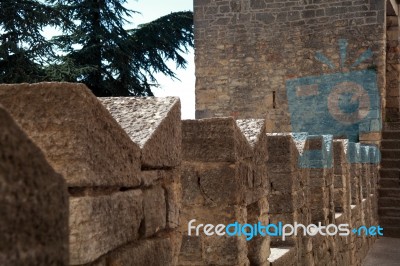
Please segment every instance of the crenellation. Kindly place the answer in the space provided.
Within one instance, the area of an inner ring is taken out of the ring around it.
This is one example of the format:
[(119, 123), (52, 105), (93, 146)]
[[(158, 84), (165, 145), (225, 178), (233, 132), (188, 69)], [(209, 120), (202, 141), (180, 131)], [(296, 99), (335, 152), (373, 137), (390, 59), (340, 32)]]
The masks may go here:
[[(196, 120), (181, 120), (179, 98), (131, 97), (97, 98), (82, 84), (52, 83), (0, 85), (0, 102), (10, 115), (0, 107), (0, 154), (7, 160), (0, 160), (0, 168), (7, 173), (0, 197), (10, 215), (0, 215), (0, 260), (0, 264), (24, 264), (28, 260), (38, 264), (86, 265), (360, 265), (377, 236), (358, 235), (350, 230), (349, 235), (328, 234), (305, 234), (302, 228), (297, 235), (249, 234), (255, 225), (296, 224), (333, 227), (348, 223), (349, 230), (381, 224), (390, 235), (400, 235), (398, 165), (400, 104), (399, 81), (399, 18), (386, 12), (385, 1), (353, 0), (332, 1), (324, 0), (194, 0), (194, 15), (196, 78)], [(367, 87), (368, 93), (357, 97), (339, 97), (332, 93), (353, 86), (357, 91)], [(214, 234), (217, 226), (247, 226), (247, 230), (229, 236), (229, 230)], [(342, 108), (345, 103), (360, 110), (353, 116)], [(40, 226), (39, 217), (46, 225), (46, 231)], [(18, 244), (13, 250), (12, 240)]]

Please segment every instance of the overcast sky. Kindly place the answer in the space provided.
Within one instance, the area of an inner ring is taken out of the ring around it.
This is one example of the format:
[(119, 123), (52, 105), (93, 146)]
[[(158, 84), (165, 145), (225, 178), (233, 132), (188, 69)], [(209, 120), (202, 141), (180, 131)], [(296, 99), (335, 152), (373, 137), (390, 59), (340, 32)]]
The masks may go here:
[[(193, 49), (191, 52), (184, 57), (188, 60), (187, 68), (184, 70), (180, 69), (176, 71), (178, 77), (181, 81), (174, 81), (163, 75), (157, 75), (157, 79), (160, 84), (160, 88), (153, 90), (156, 96), (180, 96), (182, 107), (182, 119), (194, 118), (195, 108), (195, 95), (194, 90), (195, 86), (194, 65), (194, 58)], [(193, 10), (193, 0), (130, 0), (128, 5), (125, 5), (129, 8), (136, 11), (141, 12), (141, 14), (135, 14), (133, 17), (134, 26), (143, 23), (151, 21), (172, 12), (181, 11)], [(175, 70), (175, 63), (170, 64), (170, 66)]]

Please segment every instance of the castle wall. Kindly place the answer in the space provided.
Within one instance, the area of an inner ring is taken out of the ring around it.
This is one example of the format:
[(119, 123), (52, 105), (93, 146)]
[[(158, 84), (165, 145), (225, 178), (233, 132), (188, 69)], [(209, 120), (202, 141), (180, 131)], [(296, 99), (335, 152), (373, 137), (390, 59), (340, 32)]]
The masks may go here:
[[(248, 231), (236, 230), (236, 235), (207, 235), (205, 224), (214, 225), (236, 223), (247, 225), (296, 224), (310, 225), (349, 224), (349, 229), (377, 225), (376, 161), (379, 156), (375, 147), (340, 139), (335, 141), (331, 136), (317, 136), (304, 133), (266, 133), (264, 119), (246, 119), (236, 120), (231, 117), (181, 121), (179, 100), (175, 98), (95, 98), (84, 85), (65, 83), (43, 83), (39, 84), (0, 85), (0, 103), (6, 107), (10, 116), (0, 109), (0, 157), (16, 159), (0, 161), (0, 170), (10, 177), (1, 188), (0, 202), (12, 199), (33, 199), (29, 201), (13, 200), (8, 212), (16, 214), (0, 216), (0, 230), (4, 231), (6, 247), (0, 254), (0, 264), (7, 264), (11, 257), (13, 264), (23, 263), (26, 258), (16, 256), (28, 248), (34, 248), (28, 259), (64, 265), (208, 265), (359, 265), (376, 237), (362, 235), (304, 235), (303, 229), (299, 229), (297, 236), (265, 235), (258, 233), (248, 240)], [(19, 239), (22, 244), (15, 248), (11, 242)], [(47, 225), (46, 229), (39, 227), (38, 218)], [(193, 220), (193, 227), (190, 234), (189, 222)], [(45, 246), (34, 241), (48, 241)], [(49, 165), (62, 174), (63, 180)], [(201, 224), (200, 230), (194, 229)]]
[[(328, 87), (338, 80), (332, 74), (369, 69), (378, 75), (375, 81), (383, 97), (385, 83), (385, 30), (385, 1), (353, 0), (330, 1), (326, 0), (301, 1), (255, 0), (228, 0), (224, 1), (208, 0), (194, 0), (196, 84), (196, 118), (231, 116), (241, 118), (267, 118), (267, 130), (272, 132), (291, 131), (290, 113), (287, 92), (287, 81), (305, 77), (323, 77), (325, 83), (331, 83)], [(369, 47), (374, 55), (357, 66), (351, 67)], [(323, 115), (321, 110), (328, 104), (325, 100), (312, 107), (312, 116)], [(341, 61), (342, 57), (339, 46), (339, 40), (347, 41), (346, 58)], [(332, 66), (316, 59), (317, 51), (331, 61)]]
[(0, 241), (0, 265), (68, 265), (69, 252), (68, 241), (68, 193), (64, 178), (54, 170), (46, 160), (43, 153), (17, 124), (6, 110), (0, 105)]

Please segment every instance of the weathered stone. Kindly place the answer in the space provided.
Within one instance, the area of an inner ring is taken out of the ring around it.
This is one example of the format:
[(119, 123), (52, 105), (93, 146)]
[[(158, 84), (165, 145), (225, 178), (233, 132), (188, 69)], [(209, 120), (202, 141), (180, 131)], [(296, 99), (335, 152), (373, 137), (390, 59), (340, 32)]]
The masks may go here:
[(174, 168), (176, 169), (155, 170), (145, 170), (140, 172), (138, 176), (141, 181), (141, 185), (145, 187), (149, 187), (160, 183), (173, 182), (180, 182), (180, 168)]
[(122, 265), (142, 266), (143, 265), (164, 265), (169, 266), (175, 265), (174, 262), (174, 243), (171, 239), (167, 237), (161, 238), (153, 238), (142, 240), (134, 244), (129, 245), (119, 249), (115, 252), (110, 255), (107, 260), (107, 265), (113, 266)]
[(214, 118), (216, 119), (193, 120), (184, 120), (182, 123), (182, 156), (185, 161), (220, 162), (235, 162), (242, 158), (250, 158), (252, 153), (250, 146), (246, 139), (232, 118)]
[(178, 98), (172, 97), (161, 98), (149, 97), (142, 98), (124, 97), (114, 97), (110, 98), (99, 98), (113, 116), (129, 135), (133, 142), (137, 143), (141, 149), (141, 157), (142, 167), (152, 168), (167, 167), (173, 167), (180, 164), (181, 152), (181, 137), (180, 102)]
[(144, 219), (141, 232), (142, 236), (147, 237), (151, 236), (158, 232), (166, 227), (167, 211), (165, 196), (165, 192), (160, 186), (156, 186), (156, 187), (145, 190), (143, 194), (143, 203)]
[(304, 191), (300, 190), (289, 194), (276, 193), (272, 193), (269, 195), (269, 199), (270, 213), (290, 213), (304, 206), (305, 202), (305, 196)]
[(131, 141), (129, 137), (91, 92), (83, 84), (61, 83), (39, 83), (37, 84), (24, 84), (0, 85), (0, 101), (13, 117), (45, 154), (47, 159), (54, 169), (62, 174), (70, 187), (107, 186), (117, 186), (132, 187), (140, 185), (140, 181), (137, 177), (140, 166), (140, 148)]
[[(197, 163), (190, 166), (187, 162), (183, 167), (185, 169), (182, 176), (183, 188), (183, 199), (186, 204), (198, 204), (202, 203), (211, 204), (217, 204), (221, 206), (236, 204), (244, 201), (246, 189), (243, 182), (244, 178), (242, 174), (242, 167), (236, 164), (226, 163)], [(252, 174), (251, 170), (248, 174)]]
[(194, 163), (182, 162), (182, 174), (181, 178), (182, 186), (182, 200), (183, 204), (189, 206), (200, 205), (206, 202), (202, 193), (200, 189), (199, 180), (200, 178), (197, 169), (201, 163)]
[[(170, 228), (175, 228), (180, 225), (179, 224), (180, 212), (182, 204), (182, 187), (181, 182), (179, 177), (176, 181), (175, 179), (171, 182), (169, 182), (163, 185), (163, 187), (165, 190), (167, 213), (167, 227)], [(180, 173), (176, 173), (173, 175), (178, 175), (180, 178)]]
[(91, 262), (110, 251), (122, 245), (135, 240), (139, 238), (139, 230), (143, 216), (143, 209), (142, 205), (143, 197), (141, 190), (134, 190), (130, 191), (120, 192), (114, 194), (96, 197), (82, 197), (70, 199), (70, 215), (69, 219), (70, 237), (70, 265), (78, 265)]
[[(262, 236), (258, 235), (247, 242), (248, 250), (248, 257), (251, 264), (257, 265), (261, 265), (266, 263), (268, 259), (270, 252), (270, 236)], [(266, 197), (252, 204), (247, 207), (247, 223), (252, 224), (256, 224), (260, 222), (264, 225), (269, 225), (268, 210), (269, 210), (267, 198)]]
[(247, 256), (247, 248), (246, 241), (244, 236), (239, 237), (237, 236), (220, 236), (212, 235), (214, 236), (204, 237), (203, 240), (203, 253), (204, 261), (206, 265), (247, 265), (249, 264)]
[[(215, 224), (213, 225), (222, 224), (228, 224), (233, 223), (236, 221), (240, 223), (245, 223), (247, 219), (246, 212), (246, 208), (242, 207), (234, 206), (208, 206), (205, 208), (202, 206), (195, 206), (191, 208), (183, 208), (181, 211), (180, 223), (182, 226), (182, 232), (188, 232), (188, 222), (194, 219), (197, 220), (193, 222), (193, 225), (204, 224)], [(192, 228), (192, 235), (195, 232)]]
[(179, 260), (179, 265), (203, 264), (202, 261), (202, 255), (203, 251), (202, 248), (201, 237), (199, 236), (194, 236), (196, 235), (189, 236), (184, 234), (182, 238), (182, 243), (181, 247), (178, 262)]
[(253, 162), (256, 164), (265, 164), (267, 157), (267, 150), (265, 126), (265, 119), (243, 119), (241, 120), (236, 120), (237, 125), (249, 143), (253, 151)]
[(280, 247), (278, 248), (271, 248), (271, 253), (268, 260), (269, 261), (271, 266), (288, 266), (295, 265), (296, 262), (295, 249), (294, 247)]
[(62, 176), (56, 173), (46, 160), (44, 155), (13, 120), (9, 114), (0, 105), (0, 212), (0, 265), (68, 265), (68, 202), (66, 185)]

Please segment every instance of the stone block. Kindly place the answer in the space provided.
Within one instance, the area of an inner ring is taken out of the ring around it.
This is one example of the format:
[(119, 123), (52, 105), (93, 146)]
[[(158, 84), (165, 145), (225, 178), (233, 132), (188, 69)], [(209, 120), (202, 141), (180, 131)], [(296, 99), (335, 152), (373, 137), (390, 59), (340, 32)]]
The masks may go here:
[(247, 257), (247, 244), (244, 236), (239, 237), (237, 236), (217, 236), (211, 236), (202, 238), (203, 252), (203, 258), (206, 265), (250, 265)]
[(173, 238), (163, 236), (154, 238), (146, 239), (136, 242), (136, 243), (125, 246), (110, 254), (107, 259), (107, 265), (113, 266), (122, 265), (142, 266), (143, 265), (164, 265), (169, 266), (176, 265), (174, 262), (174, 256), (176, 255), (174, 252), (174, 245), (176, 245)]
[[(261, 236), (257, 235), (249, 241), (247, 242), (248, 252), (248, 257), (251, 264), (257, 265), (261, 265), (266, 263), (270, 253), (270, 236)], [(260, 222), (264, 225), (269, 225), (268, 208), (268, 202), (266, 197), (248, 206), (247, 207), (247, 223), (252, 224), (256, 224)]]
[[(182, 188), (181, 184), (180, 179), (162, 185), (165, 191), (165, 192), (167, 212), (167, 227), (170, 228), (176, 228), (179, 224), (180, 212), (182, 205)], [(180, 172), (175, 174), (180, 175)]]
[(9, 114), (0, 106), (0, 212), (0, 265), (68, 265), (68, 200), (66, 184), (62, 176), (55, 172), (46, 160), (42, 152), (21, 129), (13, 120)]
[[(191, 207), (183, 208), (181, 212), (180, 223), (180, 231), (185, 233), (189, 231), (188, 224), (192, 219), (196, 220), (192, 222), (192, 226), (196, 226), (200, 224), (214, 224), (212, 225), (223, 224), (225, 225), (236, 222), (244, 224), (247, 220), (246, 208), (237, 206), (209, 206), (205, 207), (201, 206), (195, 206)], [(191, 229), (191, 235), (194, 235), (196, 229)]]
[(237, 125), (243, 134), (246, 138), (251, 147), (253, 152), (252, 156), (253, 160), (252, 161), (257, 165), (261, 164), (265, 164), (267, 159), (267, 140), (265, 128), (265, 119), (243, 119), (241, 120), (236, 120)]
[(293, 173), (277, 173), (269, 176), (271, 187), (271, 192), (278, 191), (284, 193), (291, 193), (296, 191), (300, 189), (300, 180), (297, 176), (295, 172), (291, 172)]
[(148, 237), (153, 235), (162, 230), (166, 227), (167, 217), (167, 206), (165, 196), (165, 192), (160, 185), (152, 188), (144, 190), (143, 195), (143, 209), (144, 219), (143, 224), (141, 228), (141, 235), (144, 237)]
[(268, 260), (270, 262), (270, 266), (289, 266), (296, 265), (296, 260), (297, 262), (296, 255), (296, 248), (294, 247), (280, 247), (278, 248), (271, 248), (271, 253)]
[[(199, 204), (203, 203), (212, 204), (217, 204), (221, 206), (232, 204), (237, 204), (244, 201), (246, 189), (244, 181), (246, 180), (242, 175), (246, 172), (243, 166), (239, 164), (221, 163), (203, 163), (189, 164), (185, 163), (183, 166), (182, 180), (183, 188), (183, 200), (184, 204)], [(250, 170), (248, 174), (253, 174)]]
[(281, 163), (286, 163), (287, 167), (290, 168), (292, 164), (297, 166), (298, 152), (297, 148), (291, 134), (287, 133), (267, 133), (267, 151), (271, 156), (268, 157), (268, 164)]
[(270, 193), (269, 195), (269, 199), (270, 213), (290, 213), (300, 208), (306, 204), (306, 196), (304, 192), (304, 191), (299, 190), (290, 194), (288, 193)]
[(178, 261), (178, 265), (202, 265), (203, 263), (202, 259), (203, 260), (202, 256), (203, 252), (202, 244), (200, 236), (193, 236), (195, 235), (190, 236), (183, 234), (182, 238), (182, 242), (179, 256)]
[(149, 168), (174, 167), (180, 164), (181, 156), (181, 119), (180, 102), (178, 98), (172, 97), (159, 98), (155, 97), (111, 97), (109, 98), (99, 98), (109, 111), (131, 138), (141, 149), (141, 159), (142, 167)]
[(9, 111), (11, 115), (34, 142), (45, 154), (46, 158), (56, 171), (62, 174), (66, 180), (69, 187), (108, 186), (115, 186), (134, 187), (139, 185), (140, 181), (137, 177), (140, 167), (140, 147), (131, 141), (129, 137), (86, 86), (82, 84), (64, 83), (39, 83), (35, 84), (14, 84), (0, 85), (0, 103)]
[(159, 184), (163, 184), (172, 182), (176, 182), (180, 183), (180, 179), (181, 173), (180, 168), (170, 168), (172, 169), (156, 170), (144, 170), (140, 172), (138, 176), (141, 182), (142, 183), (140, 183), (142, 187), (150, 187)]
[(182, 158), (186, 161), (219, 162), (234, 162), (238, 161), (242, 158), (251, 158), (252, 154), (251, 148), (248, 142), (232, 118), (210, 118), (212, 119), (192, 120), (184, 120), (182, 123)]
[(139, 238), (139, 230), (143, 217), (143, 209), (142, 205), (143, 197), (141, 190), (132, 190), (130, 191), (120, 192), (109, 195), (94, 197), (86, 197), (70, 198), (70, 215), (69, 219), (70, 239), (70, 265), (78, 265), (92, 262), (101, 256), (122, 245), (135, 240)]
[(191, 163), (183, 162), (181, 167), (182, 171), (181, 179), (182, 185), (182, 204), (188, 206), (201, 205), (206, 202), (200, 189), (200, 184), (199, 186), (200, 178), (196, 168), (201, 167), (201, 163)]

